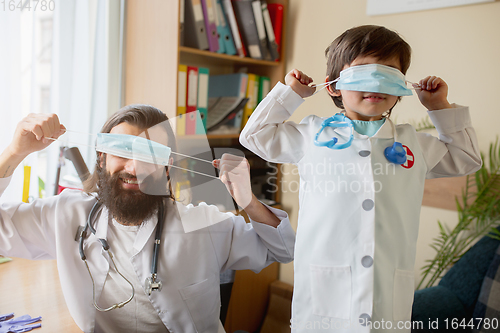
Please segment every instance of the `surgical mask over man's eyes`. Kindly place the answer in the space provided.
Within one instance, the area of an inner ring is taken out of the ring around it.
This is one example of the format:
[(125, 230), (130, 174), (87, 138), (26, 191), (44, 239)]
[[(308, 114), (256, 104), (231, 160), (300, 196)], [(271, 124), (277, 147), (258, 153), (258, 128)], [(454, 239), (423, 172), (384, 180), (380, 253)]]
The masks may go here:
[(335, 90), (343, 90), (380, 93), (396, 96), (408, 96), (412, 95), (412, 90), (407, 87), (405, 76), (396, 68), (378, 64), (368, 64), (366, 65), (352, 66), (340, 72), (340, 75), (338, 79), (331, 82), (336, 82)]
[(168, 166), (171, 153), (171, 148), (157, 142), (138, 136), (124, 134), (102, 133), (97, 133), (96, 151), (109, 154), (120, 157), (158, 165)]
[[(225, 152), (244, 157), (243, 153), (235, 149), (225, 148), (211, 148), (206, 136), (201, 135), (195, 138), (183, 137), (168, 137), (169, 129), (176, 126), (173, 118), (149, 128), (138, 136), (125, 134), (98, 133), (95, 148), (98, 152), (106, 153), (133, 161), (134, 170), (140, 191), (148, 195), (167, 196), (173, 192), (177, 200), (185, 204), (204, 202), (222, 207), (226, 210), (234, 210), (235, 208), (232, 198), (224, 185), (220, 180), (212, 163), (213, 158), (220, 158)], [(199, 221), (193, 225), (188, 218), (185, 222), (182, 215), (183, 228), (187, 232), (207, 227), (206, 221)], [(216, 223), (226, 219), (227, 215), (222, 214), (211, 222)], [(175, 146), (169, 146), (169, 139), (175, 142)]]
[(165, 195), (170, 193), (168, 186), (168, 179), (165, 167), (170, 164), (171, 148), (155, 141), (147, 139), (143, 137), (125, 134), (103, 133), (97, 133), (96, 150), (100, 152), (105, 153), (134, 161), (135, 173), (141, 191), (146, 194), (153, 195)]

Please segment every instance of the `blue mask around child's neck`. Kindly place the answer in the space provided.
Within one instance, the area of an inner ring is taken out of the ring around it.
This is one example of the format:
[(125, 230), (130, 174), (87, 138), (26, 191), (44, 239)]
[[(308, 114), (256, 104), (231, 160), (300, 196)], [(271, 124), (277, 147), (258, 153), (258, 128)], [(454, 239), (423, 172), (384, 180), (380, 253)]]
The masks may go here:
[(352, 119), (354, 129), (357, 133), (371, 137), (377, 132), (384, 123), (385, 122), (385, 118), (381, 118), (383, 119), (373, 121), (353, 120)]

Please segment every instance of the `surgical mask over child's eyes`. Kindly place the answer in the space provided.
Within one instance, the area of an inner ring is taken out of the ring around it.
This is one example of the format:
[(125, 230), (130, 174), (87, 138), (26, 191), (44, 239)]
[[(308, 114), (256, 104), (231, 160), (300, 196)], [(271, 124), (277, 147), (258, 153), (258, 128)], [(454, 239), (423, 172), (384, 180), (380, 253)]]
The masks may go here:
[(327, 87), (329, 85), (336, 82), (336, 90), (344, 90), (366, 92), (382, 93), (397, 96), (412, 96), (412, 89), (408, 88), (406, 84), (411, 82), (405, 80), (405, 76), (398, 70), (392, 67), (378, 64), (368, 64), (366, 65), (352, 66), (340, 72), (340, 76), (337, 79), (316, 85), (316, 87), (325, 86), (315, 92), (315, 94)]
[(343, 90), (380, 93), (396, 96), (412, 96), (412, 90), (407, 87), (405, 76), (396, 68), (378, 64), (368, 64), (366, 65), (352, 66), (340, 72), (340, 76), (337, 80), (336, 86), (336, 90)]

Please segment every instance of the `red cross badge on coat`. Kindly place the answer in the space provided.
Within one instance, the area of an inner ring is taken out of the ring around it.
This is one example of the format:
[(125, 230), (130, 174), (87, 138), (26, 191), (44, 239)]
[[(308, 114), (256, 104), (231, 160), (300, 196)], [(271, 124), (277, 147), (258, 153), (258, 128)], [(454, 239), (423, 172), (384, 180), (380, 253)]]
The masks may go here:
[(403, 146), (403, 147), (406, 152), (406, 161), (403, 165), (402, 163), (402, 167), (409, 169), (414, 165), (414, 155), (408, 146), (404, 145)]

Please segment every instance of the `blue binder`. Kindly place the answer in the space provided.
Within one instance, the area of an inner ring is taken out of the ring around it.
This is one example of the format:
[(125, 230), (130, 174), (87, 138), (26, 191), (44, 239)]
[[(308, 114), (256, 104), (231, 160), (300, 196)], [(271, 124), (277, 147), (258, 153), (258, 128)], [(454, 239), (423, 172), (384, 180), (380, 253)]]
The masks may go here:
[(248, 74), (244, 73), (231, 73), (233, 74), (213, 75), (210, 76), (210, 82), (208, 90), (208, 97), (239, 97), (243, 98), (246, 97), (246, 92), (248, 80)]
[(229, 55), (235, 55), (237, 52), (232, 36), (230, 27), (228, 23), (227, 17), (222, 4), (221, 0), (216, 0), (217, 15), (219, 19), (219, 26), (217, 27), (220, 37), (223, 41), (223, 48), (225, 53)]

